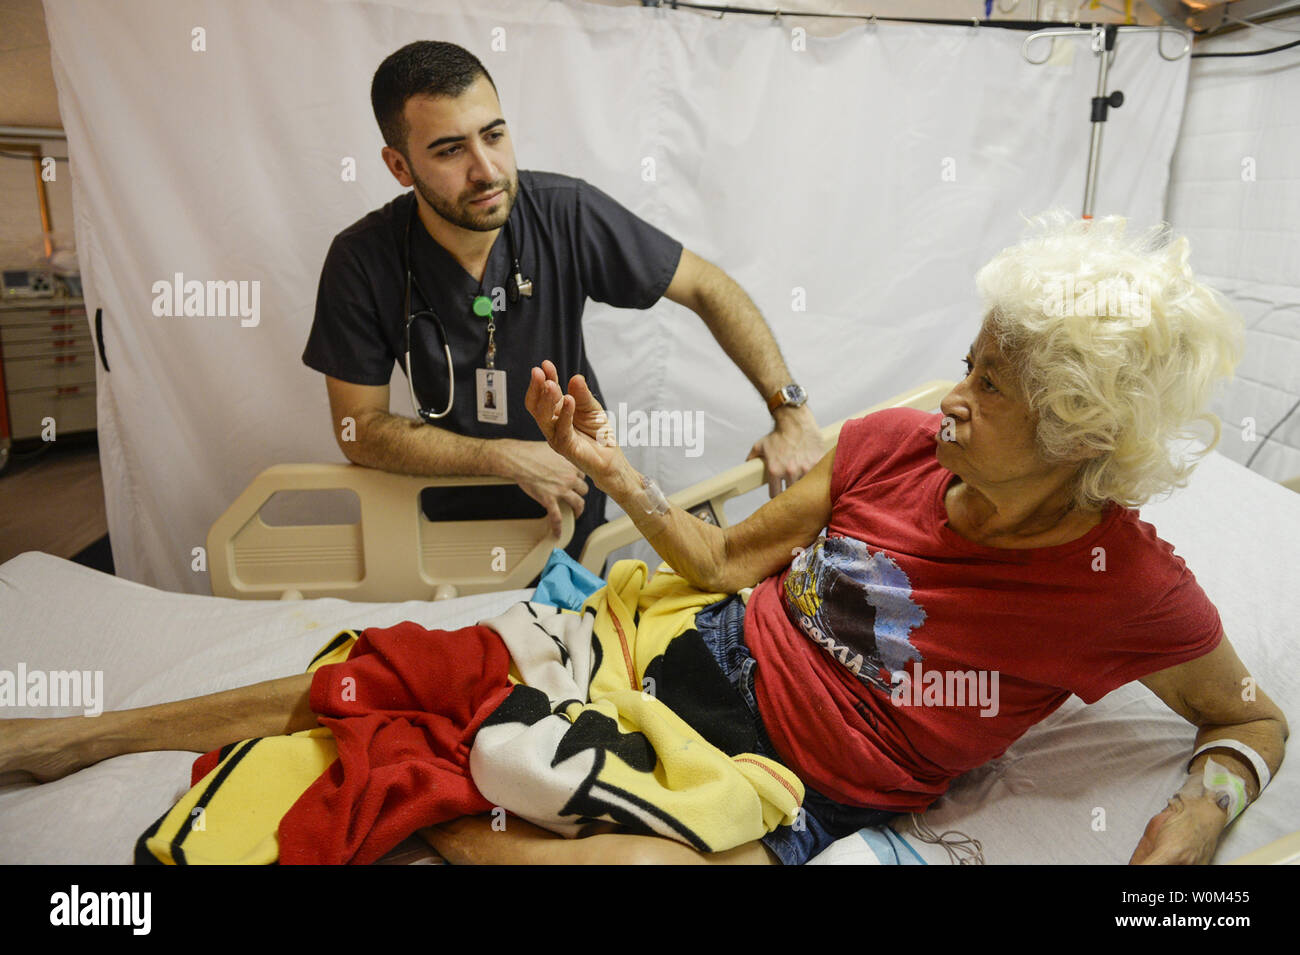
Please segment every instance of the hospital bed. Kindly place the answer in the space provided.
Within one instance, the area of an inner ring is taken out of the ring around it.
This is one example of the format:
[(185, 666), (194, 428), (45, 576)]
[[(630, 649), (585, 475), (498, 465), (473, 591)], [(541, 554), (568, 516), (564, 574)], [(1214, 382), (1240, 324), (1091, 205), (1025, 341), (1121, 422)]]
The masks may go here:
[[(543, 521), (517, 529), (495, 528), (491, 539), (508, 547), (507, 572), (493, 571), (480, 538), (423, 521), (417, 491), (433, 481), (316, 465), (290, 467), (256, 480), (214, 526), (208, 542), (214, 590), (262, 600), (172, 594), (118, 579), (42, 553), (25, 553), (0, 566), (0, 669), (103, 671), (103, 708), (127, 708), (228, 689), (302, 670), (313, 653), (338, 630), (411, 621), (449, 630), (495, 615), (532, 592), (526, 587), (555, 540), (547, 538)], [(1074, 697), (996, 760), (961, 777), (917, 822), (935, 843), (919, 837), (909, 816), (895, 824), (907, 846), (926, 862), (968, 861), (977, 854), (989, 863), (1126, 863), (1147, 821), (1180, 786), (1195, 730), (1136, 682), (1087, 707)], [(1294, 622), (1300, 614), (1300, 496), (1212, 453), (1195, 473), (1189, 487), (1142, 511), (1184, 558), (1218, 608), (1239, 655), (1293, 722), (1300, 711), (1300, 654)], [(119, 756), (47, 785), (0, 778), (0, 863), (129, 863), (137, 837), (187, 790), (192, 753), (160, 752)], [(1221, 842), (1215, 862), (1300, 862), (1300, 768), (1286, 761), (1265, 794), (1233, 825)], [(352, 487), (362, 502), (360, 521), (318, 529), (267, 525), (256, 515), (277, 490)], [(754, 460), (674, 496), (673, 501), (725, 524), (725, 500), (761, 485), (762, 465)], [(582, 562), (597, 571), (612, 551), (637, 538), (626, 517), (592, 534)], [(884, 862), (879, 837), (865, 832), (839, 841), (814, 862)], [(931, 383), (877, 405), (934, 408), (947, 384)], [(389, 862), (432, 862), (434, 855), (414, 837), (386, 857)], [(74, 715), (79, 708), (11, 708), (4, 717)], [(365, 588), (392, 574), (406, 590), (386, 594)]]

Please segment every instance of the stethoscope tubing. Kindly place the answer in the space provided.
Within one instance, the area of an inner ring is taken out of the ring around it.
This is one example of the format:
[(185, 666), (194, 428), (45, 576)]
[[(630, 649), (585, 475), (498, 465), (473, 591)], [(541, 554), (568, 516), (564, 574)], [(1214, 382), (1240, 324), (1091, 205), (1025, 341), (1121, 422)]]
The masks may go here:
[[(411, 254), (411, 229), (419, 204), (413, 197), (413, 204), (406, 223), (404, 249), (405, 288), (404, 295), (405, 337), (405, 370), (412, 404), (420, 418), (427, 424), (448, 416), (454, 405), (455, 390), (454, 368), (445, 328), (435, 310), (430, 306), (414, 314), (411, 309), (411, 293), (413, 281)], [(426, 314), (433, 320), (443, 349), (448, 371), (448, 401), (445, 410), (434, 412), (423, 408), (415, 393), (412, 377), (411, 358), (411, 327), (415, 318)], [(519, 297), (519, 288), (524, 282), (528, 282), (531, 296), (531, 282), (519, 278), (521, 274), (517, 248), (512, 228), (508, 219), (504, 226), (512, 260), (512, 281), (516, 287), (512, 290), (512, 301)]]

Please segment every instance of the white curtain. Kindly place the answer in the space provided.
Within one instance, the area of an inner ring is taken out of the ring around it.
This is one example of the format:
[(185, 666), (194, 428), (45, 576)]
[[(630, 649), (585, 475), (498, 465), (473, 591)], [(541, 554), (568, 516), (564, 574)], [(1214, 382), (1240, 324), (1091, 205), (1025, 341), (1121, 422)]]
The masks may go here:
[[(1189, 74), (1187, 105), (1172, 165), (1167, 215), (1174, 228), (1190, 237), (1192, 265), (1204, 279), (1225, 294), (1246, 322), (1245, 353), (1234, 379), (1222, 390), (1213, 407), (1224, 423), (1219, 452), (1277, 481), (1300, 476), (1300, 227), (1300, 79), (1300, 47), (1260, 56), (1198, 59)], [(1300, 34), (1300, 16), (1197, 44), (1200, 52), (1258, 51), (1291, 42)]]
[[(276, 462), (342, 460), (332, 436), (323, 380), (300, 363), (323, 257), (332, 235), (401, 191), (384, 166), (367, 91), (382, 57), (415, 38), (452, 39), (479, 55), (496, 80), (521, 166), (583, 176), (736, 277), (760, 306), (821, 424), (830, 423), (916, 381), (955, 374), (980, 320), (971, 277), (980, 264), (1020, 234), (1023, 215), (1054, 206), (1080, 210), (1097, 60), (1082, 38), (1063, 42), (1054, 65), (1032, 66), (1021, 57), (1022, 34), (1003, 30), (903, 25), (855, 26), (832, 38), (802, 37), (796, 21), (542, 0), (439, 3), (149, 0), (45, 0), (55, 76), (75, 170), (76, 228), (90, 314), (102, 307), (109, 373), (99, 373), (99, 425), (110, 531), (119, 575), (167, 589), (209, 593), (206, 575), (191, 568), (209, 526), (257, 472)], [(672, 491), (739, 462), (771, 422), (762, 402), (694, 315), (666, 301), (645, 313), (588, 307), (588, 348), (611, 405), (703, 413), (703, 455), (681, 448), (628, 448), (632, 462)], [(1096, 210), (1150, 223), (1160, 218), (1186, 82), (1187, 63), (1161, 60), (1151, 36), (1122, 36), (1110, 83), (1128, 96), (1107, 127)], [(260, 319), (155, 316), (153, 284), (189, 279), (260, 283)], [(765, 490), (732, 512), (739, 518), (763, 502)], [(357, 162), (355, 182), (340, 175), (349, 156)]]

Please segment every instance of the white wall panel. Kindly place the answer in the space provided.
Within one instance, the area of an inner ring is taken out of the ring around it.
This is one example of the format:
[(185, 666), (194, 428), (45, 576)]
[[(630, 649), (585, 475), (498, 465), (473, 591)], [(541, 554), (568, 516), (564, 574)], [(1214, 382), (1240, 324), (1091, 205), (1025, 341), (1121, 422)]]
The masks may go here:
[[(1277, 481), (1300, 475), (1300, 323), (1300, 121), (1300, 47), (1258, 57), (1197, 59), (1190, 72), (1185, 113), (1171, 169), (1168, 219), (1191, 240), (1193, 269), (1226, 295), (1246, 322), (1246, 352), (1237, 374), (1213, 406), (1225, 425), (1219, 451)], [(1283, 44), (1300, 32), (1300, 17), (1272, 24), (1293, 34), (1261, 29), (1243, 31), (1198, 45), (1198, 51), (1225, 52), (1262, 49)]]

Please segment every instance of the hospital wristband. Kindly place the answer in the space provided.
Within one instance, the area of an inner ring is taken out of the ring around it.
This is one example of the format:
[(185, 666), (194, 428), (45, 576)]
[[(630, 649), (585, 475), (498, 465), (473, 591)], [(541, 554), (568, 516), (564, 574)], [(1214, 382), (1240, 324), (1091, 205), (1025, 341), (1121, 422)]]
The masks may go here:
[(1191, 763), (1200, 755), (1208, 750), (1219, 748), (1231, 750), (1245, 757), (1254, 770), (1259, 784), (1259, 793), (1261, 795), (1272, 778), (1266, 762), (1254, 749), (1245, 744), (1233, 739), (1220, 739), (1208, 742), (1202, 745), (1195, 750), (1188, 762), (1189, 772)]

